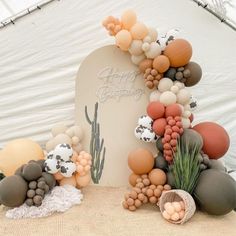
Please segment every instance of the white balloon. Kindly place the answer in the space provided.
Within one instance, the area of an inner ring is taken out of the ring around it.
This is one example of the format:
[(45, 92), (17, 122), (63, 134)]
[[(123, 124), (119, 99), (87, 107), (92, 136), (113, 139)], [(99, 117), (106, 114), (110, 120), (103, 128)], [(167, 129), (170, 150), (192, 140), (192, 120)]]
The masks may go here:
[(141, 136), (141, 140), (145, 142), (154, 142), (156, 140), (156, 136), (153, 130), (146, 128), (145, 128)]
[(144, 42), (142, 45), (142, 50), (145, 52), (149, 50), (150, 48), (150, 44), (148, 42)]
[(159, 101), (161, 93), (157, 90), (156, 90), (152, 92), (151, 92), (149, 100), (150, 102), (155, 101)]
[(172, 92), (176, 94), (179, 92), (179, 87), (175, 85), (173, 85), (170, 90)]
[(191, 112), (189, 110), (185, 110), (183, 113), (183, 117), (188, 118), (191, 116)]
[(143, 42), (151, 43), (152, 41), (151, 37), (148, 35), (143, 39)]
[(159, 44), (155, 42), (152, 42), (150, 45), (150, 46), (149, 50), (145, 52), (145, 53), (148, 59), (149, 58), (154, 59), (156, 57), (161, 54), (161, 48)]
[(175, 81), (174, 84), (176, 87), (177, 85), (179, 89), (181, 89), (185, 88), (185, 87), (184, 83), (177, 81)]
[(151, 42), (155, 42), (157, 40), (158, 34), (157, 30), (155, 28), (149, 27), (148, 30), (148, 36), (150, 37), (151, 41)]
[(138, 56), (136, 56), (132, 55), (131, 58), (131, 60), (134, 64), (139, 65), (141, 61), (142, 61), (147, 57), (143, 54), (142, 54)]
[(60, 144), (55, 147), (54, 152), (54, 158), (60, 161), (64, 161), (65, 162), (70, 160), (73, 154), (73, 150), (70, 145), (63, 143), (65, 144)]
[(55, 159), (47, 159), (46, 161), (45, 159), (44, 166), (45, 170), (47, 173), (54, 174), (58, 172), (60, 168), (60, 161)]
[(187, 104), (184, 106), (184, 110), (192, 111), (191, 110), (191, 108), (189, 104)]
[(64, 162), (61, 164), (61, 168), (60, 170), (61, 174), (65, 177), (71, 177), (76, 170), (76, 164), (72, 162)]
[(160, 97), (160, 102), (164, 104), (166, 106), (176, 103), (177, 98), (175, 94), (174, 93), (169, 91), (166, 91), (162, 93)]
[(152, 118), (146, 115), (142, 116), (141, 116), (138, 121), (138, 125), (143, 127), (151, 129), (152, 128), (153, 120)]
[(188, 103), (189, 103), (191, 95), (189, 91), (186, 89), (182, 89), (178, 92), (177, 97), (177, 102), (180, 104), (184, 105)]
[(159, 82), (158, 86), (158, 90), (161, 92), (169, 91), (173, 85), (173, 81), (171, 79), (167, 78), (162, 78)]
[(182, 122), (183, 128), (189, 128), (191, 124), (190, 120), (188, 118), (182, 117)]
[(134, 133), (136, 138), (141, 139), (141, 136), (144, 131), (145, 127), (140, 125), (139, 125), (135, 128)]
[(142, 40), (133, 40), (130, 46), (128, 51), (129, 51), (131, 55), (137, 56), (143, 53), (142, 47), (143, 43)]

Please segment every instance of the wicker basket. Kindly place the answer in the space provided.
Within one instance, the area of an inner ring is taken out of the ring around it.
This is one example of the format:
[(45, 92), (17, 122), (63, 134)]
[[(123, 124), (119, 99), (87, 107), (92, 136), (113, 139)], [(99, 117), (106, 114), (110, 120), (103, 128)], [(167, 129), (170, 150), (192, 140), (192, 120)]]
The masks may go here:
[(166, 202), (183, 201), (185, 205), (185, 214), (183, 218), (181, 220), (177, 221), (167, 220), (170, 222), (176, 224), (182, 224), (188, 221), (194, 214), (196, 210), (196, 206), (194, 200), (191, 195), (187, 192), (183, 190), (172, 190), (164, 192), (163, 193), (158, 204), (160, 208), (161, 213), (163, 213), (164, 209), (164, 205)]

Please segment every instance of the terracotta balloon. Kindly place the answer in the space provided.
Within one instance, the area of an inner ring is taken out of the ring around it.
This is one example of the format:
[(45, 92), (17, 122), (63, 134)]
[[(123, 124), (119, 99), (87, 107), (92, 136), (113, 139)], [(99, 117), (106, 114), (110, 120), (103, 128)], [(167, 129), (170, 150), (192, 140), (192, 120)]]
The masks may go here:
[(145, 59), (139, 64), (139, 68), (142, 73), (144, 73), (147, 68), (152, 68), (153, 60), (151, 59)]
[(121, 19), (121, 21), (124, 29), (128, 29), (128, 30), (136, 23), (137, 17), (135, 12), (131, 10), (127, 10), (122, 14)]
[(131, 186), (135, 186), (136, 184), (136, 180), (141, 177), (139, 176), (141, 175), (135, 175), (137, 174), (133, 173), (129, 176), (129, 182)]
[(73, 176), (66, 178), (64, 176), (64, 178), (60, 180), (60, 186), (67, 185), (71, 185), (75, 187), (76, 187), (76, 179), (74, 175)]
[(15, 139), (17, 140), (10, 141), (3, 149), (0, 153), (0, 168), (3, 172), (5, 176), (8, 176), (13, 175), (16, 170), (17, 169), (24, 164), (28, 163), (31, 160), (37, 160), (44, 159), (44, 154), (42, 149), (39, 144), (29, 139)]
[(170, 63), (169, 58), (164, 55), (159, 55), (161, 56), (157, 56), (153, 61), (153, 68), (155, 68), (159, 73), (163, 73), (167, 71), (169, 69)]
[(129, 167), (135, 174), (139, 175), (148, 173), (153, 168), (154, 164), (154, 159), (153, 154), (149, 151), (145, 149), (140, 148), (130, 152), (130, 153), (128, 157), (128, 163)]
[(190, 44), (187, 40), (181, 39), (175, 39), (175, 40), (168, 44), (164, 51), (164, 55), (168, 57), (170, 62), (170, 66), (173, 67), (179, 67), (184, 66), (189, 63), (190, 60), (192, 55), (192, 48)]
[(182, 111), (179, 105), (177, 104), (172, 104), (168, 106), (167, 106), (165, 111), (165, 115), (166, 117), (171, 116), (173, 117), (177, 116), (181, 116), (182, 115)]
[(167, 122), (165, 118), (158, 118), (160, 119), (156, 119), (153, 124), (152, 128), (156, 135), (161, 136), (163, 136), (165, 131), (165, 128), (167, 124)]
[(156, 168), (158, 169), (153, 169), (148, 175), (149, 178), (151, 183), (155, 185), (164, 185), (166, 182), (167, 178), (165, 172), (163, 170)]
[(63, 180), (61, 179), (66, 178), (60, 173), (62, 172), (58, 172), (54, 174), (53, 175), (56, 180)]
[(148, 33), (148, 28), (142, 23), (137, 23), (133, 25), (130, 31), (133, 39), (143, 39)]
[(132, 41), (132, 38), (130, 32), (126, 30), (122, 30), (118, 32), (115, 37), (116, 37), (116, 45), (121, 48), (121, 50), (127, 51)]
[(165, 108), (163, 104), (157, 101), (153, 101), (155, 102), (150, 102), (147, 108), (147, 113), (152, 119), (156, 119), (161, 118), (163, 117), (165, 112)]
[(194, 62), (190, 62), (185, 66), (185, 70), (189, 69), (188, 70), (190, 71), (190, 77), (186, 78), (185, 86), (190, 87), (196, 85), (201, 79), (202, 75), (202, 71), (201, 67), (196, 63)]
[(83, 176), (81, 176), (77, 174), (75, 176), (78, 189), (79, 188), (81, 188), (86, 186), (90, 183), (91, 177), (89, 172), (88, 174), (87, 174)]
[(193, 129), (199, 133), (202, 136), (203, 140), (203, 151), (212, 159), (217, 159), (223, 156), (228, 150), (230, 144), (230, 140), (228, 135), (225, 129), (221, 126), (215, 123), (211, 122), (202, 122), (193, 127)]

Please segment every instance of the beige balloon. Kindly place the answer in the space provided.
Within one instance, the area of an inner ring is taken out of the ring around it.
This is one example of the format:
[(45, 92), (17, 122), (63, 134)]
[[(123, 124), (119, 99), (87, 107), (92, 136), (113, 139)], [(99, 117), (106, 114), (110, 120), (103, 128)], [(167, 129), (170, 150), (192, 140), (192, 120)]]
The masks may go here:
[(51, 132), (54, 137), (61, 133), (64, 133), (68, 128), (66, 125), (62, 124), (56, 124), (53, 128), (52, 126)]
[(33, 141), (29, 139), (15, 139), (17, 140), (10, 141), (3, 149), (0, 153), (0, 170), (5, 174), (3, 175), (8, 176), (13, 175), (17, 168), (18, 168), (24, 164), (28, 163), (28, 161), (33, 160), (37, 160), (44, 159), (44, 154), (43, 150), (40, 146), (40, 145)]

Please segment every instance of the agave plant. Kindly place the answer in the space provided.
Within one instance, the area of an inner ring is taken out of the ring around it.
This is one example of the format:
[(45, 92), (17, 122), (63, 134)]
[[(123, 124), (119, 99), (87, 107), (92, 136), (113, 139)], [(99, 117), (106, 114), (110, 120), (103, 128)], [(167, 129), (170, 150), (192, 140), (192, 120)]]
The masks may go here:
[(181, 189), (186, 191), (192, 194), (193, 191), (197, 183), (198, 178), (200, 174), (200, 163), (198, 157), (198, 156), (200, 152), (200, 146), (197, 144), (192, 147), (194, 148), (189, 149), (189, 147), (187, 143), (183, 144), (180, 142), (178, 142), (177, 149), (175, 153), (174, 154), (174, 160), (172, 168), (172, 172), (174, 176), (175, 184), (176, 189)]

